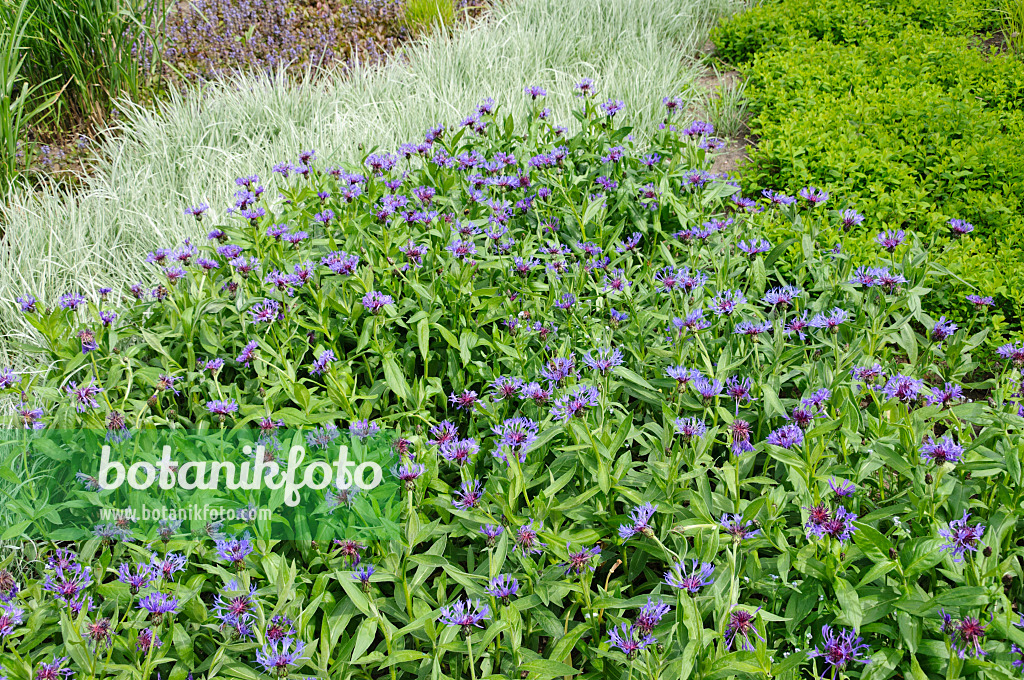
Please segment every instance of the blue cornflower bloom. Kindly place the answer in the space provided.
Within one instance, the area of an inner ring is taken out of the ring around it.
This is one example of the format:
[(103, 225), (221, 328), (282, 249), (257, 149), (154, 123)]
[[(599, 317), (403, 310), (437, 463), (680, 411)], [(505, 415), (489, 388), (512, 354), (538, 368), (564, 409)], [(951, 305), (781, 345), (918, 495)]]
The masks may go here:
[(968, 511), (964, 511), (962, 518), (950, 521), (947, 528), (939, 528), (939, 536), (943, 538), (948, 542), (941, 546), (941, 550), (951, 552), (954, 563), (963, 561), (965, 553), (974, 552), (978, 550), (978, 543), (985, 532), (986, 526), (982, 524), (969, 525), (968, 521), (971, 515)]
[(627, 540), (639, 534), (646, 534), (652, 531), (650, 521), (657, 509), (657, 506), (647, 502), (631, 510), (630, 517), (632, 524), (624, 524), (619, 526), (619, 535), (622, 540)]
[(665, 573), (664, 578), (666, 584), (677, 589), (686, 591), (692, 596), (697, 594), (703, 588), (714, 583), (713, 574), (716, 567), (710, 563), (704, 563), (694, 559), (688, 568), (685, 562), (674, 563), (669, 571)]

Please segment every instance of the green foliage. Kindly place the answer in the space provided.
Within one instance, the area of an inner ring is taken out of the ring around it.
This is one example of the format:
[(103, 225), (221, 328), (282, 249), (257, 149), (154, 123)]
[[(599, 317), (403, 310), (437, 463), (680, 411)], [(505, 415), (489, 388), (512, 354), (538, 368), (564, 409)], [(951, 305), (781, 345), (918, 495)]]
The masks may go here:
[(27, 13), (31, 0), (21, 0), (16, 6), (6, 3), (0, 4), (0, 93), (0, 169), (0, 192), (5, 193), (18, 172), (20, 164), (29, 162), (30, 150), (22, 150), (20, 144), (26, 127), (52, 104), (53, 99), (37, 96), (53, 79), (38, 81), (28, 81), (22, 73), (28, 55), (24, 44), (28, 24), (31, 20), (31, 15)]
[(1024, 0), (1004, 0), (1000, 11), (1001, 30), (1008, 46), (1014, 51), (1020, 53), (1024, 50)]
[(105, 120), (116, 98), (123, 95), (138, 98), (145, 84), (147, 72), (143, 65), (160, 28), (164, 7), (163, 1), (126, 0), (29, 0), (29, 7), (33, 15), (31, 56), (26, 65), (26, 75), (30, 82), (43, 82), (51, 78), (53, 83), (46, 93), (62, 91), (60, 115), (97, 124)]
[(448, 26), (454, 21), (455, 13), (455, 0), (408, 0), (405, 9), (405, 18), (408, 25), (413, 31), (418, 32), (437, 26)]
[(972, 314), (962, 295), (971, 292), (995, 296), (1003, 314), (1019, 327), (1018, 292), (1024, 282), (1021, 245), (1024, 239), (1024, 124), (1024, 63), (1011, 53), (986, 51), (975, 33), (988, 29), (994, 14), (971, 2), (815, 3), (793, 0), (761, 6), (724, 22), (713, 32), (722, 56), (740, 63), (750, 79), (747, 91), (752, 112), (751, 129), (757, 141), (742, 179), (747, 190), (765, 187), (792, 191), (809, 184), (835, 191), (868, 217), (861, 228), (868, 231), (897, 226), (945, 239), (949, 218), (966, 219), (976, 227), (975, 238), (945, 251), (939, 261), (963, 280), (950, 303), (964, 315)]
[(747, 63), (758, 53), (819, 40), (836, 44), (858, 44), (864, 40), (892, 38), (910, 26), (955, 35), (994, 26), (997, 21), (985, 0), (867, 0), (859, 2), (848, 0), (768, 0), (747, 11), (725, 20), (712, 31), (711, 37), (721, 58), (732, 63)]
[[(980, 680), (1002, 680), (1024, 635), (1012, 625), (1021, 595), (1021, 367), (1024, 347), (1010, 346), (999, 372), (970, 383), (985, 334), (955, 328), (923, 311), (923, 301), (948, 288), (948, 276), (932, 260), (945, 246), (913, 236), (885, 252), (873, 246), (868, 263), (895, 275), (892, 285), (853, 283), (859, 257), (831, 249), (842, 205), (737, 208), (735, 185), (711, 174), (702, 141), (652, 123), (646, 145), (600, 95), (575, 98), (573, 132), (541, 112), (548, 102), (517, 95), (528, 114), (517, 119), (493, 101), (391, 154), (374, 152), (354, 166), (336, 168), (312, 152), (230, 182), (236, 201), (190, 209), (209, 237), (151, 253), (141, 284), (56, 297), (26, 290), (18, 310), (38, 333), (30, 352), (37, 371), (0, 370), (0, 388), (18, 407), (0, 451), (1, 488), (25, 520), (4, 527), (5, 540), (29, 538), (35, 524), (59, 524), (58, 509), (88, 511), (106, 490), (86, 470), (69, 485), (74, 507), (52, 507), (46, 465), (112, 440), (142, 461), (157, 430), (211, 449), (225, 432), (249, 440), (309, 426), (347, 423), (353, 435), (373, 423), (396, 433), (394, 457), (402, 495), (400, 528), (360, 543), (273, 539), (258, 518), (211, 527), (198, 520), (155, 528), (111, 521), (68, 554), (24, 540), (0, 565), (21, 574), (19, 589), (0, 571), (3, 671), (16, 680), (31, 680), (56, 654), (82, 680), (317, 678), (325, 680), (554, 677), (609, 678), (853, 677), (862, 680), (937, 676), (966, 667)], [(961, 664), (952, 623), (977, 619), (989, 627)], [(830, 629), (862, 642), (845, 659), (822, 655)], [(304, 653), (272, 663), (283, 636)], [(152, 564), (157, 574), (133, 591), (126, 579)], [(168, 612), (150, 615), (155, 592), (173, 600)], [(149, 630), (164, 642), (158, 650), (140, 643)], [(55, 430), (75, 446), (46, 446)], [(965, 400), (960, 386), (989, 398)], [(461, 621), (455, 606), (481, 614)], [(701, 578), (680, 578), (704, 562)]]

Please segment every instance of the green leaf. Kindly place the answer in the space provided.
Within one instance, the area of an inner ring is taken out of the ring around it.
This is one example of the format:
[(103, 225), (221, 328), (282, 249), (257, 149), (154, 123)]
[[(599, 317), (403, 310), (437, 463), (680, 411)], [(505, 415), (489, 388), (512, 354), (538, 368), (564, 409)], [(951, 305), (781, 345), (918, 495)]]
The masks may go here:
[(863, 611), (857, 591), (849, 582), (842, 578), (835, 578), (835, 590), (838, 601), (842, 609), (843, 617), (848, 625), (854, 629), (859, 631), (863, 618)]
[(402, 400), (408, 402), (411, 398), (411, 392), (408, 383), (394, 358), (394, 354), (387, 354), (383, 360), (383, 366), (385, 378), (389, 388)]
[(569, 676), (581, 673), (571, 666), (555, 661), (548, 659), (538, 659), (523, 663), (518, 669), (520, 671), (525, 671), (533, 675), (529, 677), (540, 678), (552, 678), (560, 676)]

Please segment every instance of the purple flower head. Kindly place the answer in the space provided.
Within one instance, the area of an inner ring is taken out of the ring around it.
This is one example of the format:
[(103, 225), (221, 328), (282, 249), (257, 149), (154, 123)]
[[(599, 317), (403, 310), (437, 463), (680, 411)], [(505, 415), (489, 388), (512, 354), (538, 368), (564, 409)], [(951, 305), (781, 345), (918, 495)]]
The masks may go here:
[(214, 614), (221, 623), (221, 630), (232, 629), (241, 638), (248, 638), (253, 634), (252, 624), (255, 619), (255, 605), (253, 595), (255, 587), (249, 592), (242, 592), (238, 594), (231, 593), (238, 590), (236, 581), (231, 581), (223, 593), (215, 597), (213, 608)]
[(298, 666), (304, 658), (305, 643), (297, 638), (287, 637), (276, 641), (269, 641), (260, 649), (256, 653), (256, 661), (270, 675), (281, 678), (286, 676), (292, 667)]
[(557, 421), (565, 421), (575, 418), (581, 418), (585, 417), (589, 409), (599, 405), (599, 392), (595, 387), (584, 385), (577, 385), (572, 392), (556, 399), (551, 412), (553, 418)]
[(353, 580), (359, 583), (363, 589), (363, 590), (368, 592), (370, 588), (370, 580), (376, 568), (372, 565), (368, 564), (357, 568), (352, 575)]
[(601, 108), (608, 117), (613, 117), (625, 108), (625, 103), (620, 100), (609, 99), (601, 105)]
[(902, 230), (886, 230), (878, 234), (875, 240), (881, 247), (891, 253), (905, 241), (906, 233)]
[(193, 216), (197, 221), (201, 220), (203, 214), (209, 210), (209, 205), (204, 203), (188, 207), (183, 211), (186, 216)]
[(632, 509), (630, 513), (630, 518), (633, 524), (624, 524), (619, 526), (619, 535), (622, 540), (627, 540), (639, 534), (648, 534), (652, 532), (650, 521), (657, 509), (657, 505), (654, 505), (648, 502)]
[(77, 383), (73, 381), (69, 382), (65, 387), (66, 393), (71, 396), (72, 400), (76, 407), (76, 412), (83, 413), (90, 409), (100, 408), (96, 398), (104, 389), (95, 384), (95, 379), (91, 378), (89, 384), (79, 387)]
[(576, 296), (571, 293), (564, 293), (554, 304), (554, 306), (565, 311), (570, 311), (575, 304), (577, 300)]
[(787, 449), (791, 449), (802, 445), (804, 440), (804, 434), (802, 429), (796, 424), (788, 424), (770, 433), (765, 441), (769, 444)]
[(674, 423), (676, 433), (682, 436), (684, 441), (689, 441), (703, 437), (707, 431), (706, 425), (702, 419), (694, 417), (687, 419), (681, 418), (677, 418)]
[(943, 407), (947, 407), (963, 398), (963, 390), (961, 386), (954, 383), (947, 382), (943, 387), (933, 387), (931, 395), (926, 398), (929, 405), (939, 405)]
[(760, 608), (753, 612), (734, 607), (730, 614), (729, 621), (726, 627), (725, 636), (726, 647), (746, 651), (754, 651), (754, 645), (750, 638), (751, 634), (763, 642), (765, 639), (756, 628), (756, 615)]
[(593, 79), (584, 77), (574, 86), (579, 96), (590, 96), (596, 93), (595, 83)]
[(391, 296), (378, 291), (369, 291), (362, 299), (363, 306), (374, 315), (380, 314), (384, 307), (390, 305), (394, 305), (394, 300)]
[(619, 649), (630, 659), (634, 658), (638, 653), (649, 646), (656, 644), (657, 640), (649, 633), (644, 633), (635, 625), (623, 621), (618, 628), (609, 629), (609, 642), (611, 646)]
[(254, 323), (259, 324), (261, 323), (268, 324), (283, 318), (283, 311), (279, 302), (271, 299), (266, 299), (261, 302), (254, 305), (250, 308), (249, 312)]
[(569, 552), (567, 561), (561, 565), (565, 568), (566, 575), (573, 573), (580, 575), (586, 571), (595, 571), (598, 565), (594, 559), (600, 555), (602, 548), (598, 545), (588, 548), (584, 547), (574, 553), (570, 547), (571, 544), (567, 541), (566, 548)]
[(856, 490), (856, 485), (846, 480), (832, 477), (828, 480), (828, 484), (833, 493), (835, 493), (840, 498), (852, 496)]
[(613, 367), (620, 366), (623, 362), (623, 356), (621, 351), (617, 348), (599, 348), (592, 353), (588, 352), (584, 355), (583, 361), (589, 368), (602, 374), (607, 374)]
[(139, 601), (139, 608), (144, 609), (150, 613), (155, 623), (158, 622), (163, 615), (176, 613), (180, 604), (179, 600), (171, 595), (160, 592), (153, 592), (148, 595)]
[(931, 332), (931, 339), (940, 342), (955, 334), (958, 329), (958, 325), (950, 321), (947, 321), (943, 315), (934, 325)]
[(51, 662), (39, 662), (36, 671), (35, 680), (69, 680), (73, 677), (74, 673), (71, 668), (64, 668), (62, 665), (68, 661), (68, 657), (57, 657), (55, 654)]
[(808, 186), (801, 189), (798, 193), (799, 196), (815, 207), (822, 204), (828, 200), (829, 194), (822, 190), (812, 186)]
[(356, 255), (351, 255), (343, 251), (335, 251), (329, 253), (321, 259), (321, 265), (326, 267), (335, 274), (346, 276), (352, 275), (356, 270), (358, 266), (360, 258)]
[(22, 312), (27, 314), (30, 313), (35, 313), (37, 310), (37, 301), (34, 296), (25, 294), (27, 295), (19, 296), (15, 299), (19, 305)]
[(474, 391), (470, 390), (466, 390), (459, 394), (453, 393), (449, 395), (449, 402), (454, 406), (459, 409), (467, 411), (472, 411), (478, 399), (478, 394)]
[(745, 304), (747, 300), (743, 294), (737, 290), (727, 290), (719, 292), (712, 300), (708, 308), (717, 315), (730, 315), (734, 313), (739, 305)]
[(421, 464), (410, 462), (403, 463), (403, 464), (392, 469), (392, 472), (399, 481), (403, 482), (407, 490), (414, 490), (416, 485), (416, 480), (426, 472), (426, 467)]
[(670, 366), (665, 369), (666, 376), (675, 380), (680, 388), (683, 388), (691, 382), (696, 380), (703, 379), (703, 376), (699, 370), (695, 368), (687, 368), (683, 366)]
[(92, 574), (90, 567), (81, 565), (75, 562), (65, 565), (58, 564), (54, 568), (54, 575), (47, 574), (43, 586), (43, 590), (52, 592), (57, 599), (70, 606), (73, 601), (93, 583)]
[(442, 457), (450, 462), (460, 466), (464, 466), (478, 453), (479, 447), (475, 439), (471, 438), (465, 439), (459, 439), (449, 439), (440, 444), (439, 450)]
[(716, 568), (710, 563), (704, 563), (694, 559), (688, 568), (685, 562), (674, 563), (669, 571), (665, 573), (664, 578), (666, 584), (677, 589), (686, 591), (692, 596), (696, 595), (703, 588), (714, 583), (713, 574)]
[(772, 331), (772, 323), (768, 321), (757, 323), (749, 321), (741, 321), (735, 327), (732, 333), (739, 335), (744, 335), (753, 338)]
[(882, 389), (882, 394), (889, 400), (895, 399), (908, 404), (916, 400), (919, 394), (924, 387), (924, 381), (901, 375), (895, 375), (888, 379), (887, 383)]
[(507, 454), (515, 455), (521, 463), (525, 462), (528, 449), (536, 441), (539, 426), (536, 422), (524, 417), (517, 417), (505, 420), (501, 425), (493, 427), (492, 431), (499, 437), (494, 453), (495, 457), (508, 464)]
[(693, 137), (714, 135), (714, 126), (708, 122), (697, 120), (690, 124), (682, 133), (692, 138)]
[(726, 382), (726, 394), (737, 402), (737, 410), (740, 402), (752, 402), (757, 400), (752, 395), (752, 390), (753, 384), (750, 378), (741, 378), (738, 376), (730, 376)]
[(479, 600), (471, 600), (467, 599), (458, 601), (442, 608), (438, 621), (449, 626), (461, 627), (463, 635), (468, 637), (473, 627), (482, 627), (482, 622), (490, 617), (489, 606)]
[(532, 554), (540, 554), (543, 548), (547, 545), (539, 541), (539, 533), (543, 528), (543, 521), (539, 522), (535, 529), (532, 518), (526, 524), (519, 527), (514, 538), (515, 545), (514, 552), (522, 552), (523, 555)]
[(975, 305), (976, 309), (985, 309), (983, 308), (994, 306), (994, 299), (990, 296), (982, 296), (971, 294), (966, 296), (966, 300)]
[(480, 528), (480, 532), (486, 537), (487, 546), (493, 546), (496, 542), (498, 537), (503, 533), (504, 529), (502, 526), (488, 524)]
[(173, 582), (175, 573), (186, 570), (188, 559), (185, 555), (169, 552), (162, 556), (154, 554), (151, 557), (151, 562), (150, 566), (154, 575), (160, 579)]
[(937, 442), (933, 440), (931, 436), (925, 438), (920, 450), (922, 458), (933, 462), (937, 465), (954, 464), (960, 462), (963, 452), (963, 448), (959, 445), (955, 443), (951, 437), (945, 436)]
[(732, 536), (734, 541), (741, 541), (747, 538), (751, 538), (760, 534), (760, 530), (756, 528), (750, 528), (754, 526), (754, 520), (743, 521), (742, 515), (736, 514), (730, 515), (724, 513), (719, 523), (723, 529)]
[(520, 393), (520, 397), (525, 400), (531, 400), (538, 404), (542, 404), (548, 402), (552, 395), (553, 390), (551, 388), (542, 386), (539, 382), (532, 382), (524, 385)]
[(832, 309), (829, 313), (818, 313), (810, 320), (809, 325), (812, 327), (826, 330), (832, 332), (837, 332), (840, 325), (849, 320), (849, 314), (844, 310), (837, 307)]
[(961, 219), (950, 219), (948, 223), (955, 234), (962, 236), (973, 232), (974, 228), (972, 224)]
[(683, 104), (683, 99), (679, 96), (670, 97), (665, 96), (662, 101), (666, 109), (668, 115), (670, 116), (675, 113), (682, 110)]
[(1024, 342), (1019, 342), (1015, 344), (1008, 343), (1001, 346), (997, 349), (997, 353), (1005, 359), (1011, 360), (1017, 366), (1024, 366)]
[(327, 371), (332, 363), (334, 363), (337, 359), (333, 351), (328, 349), (323, 351), (310, 367), (310, 371), (312, 375), (320, 375)]
[(864, 221), (865, 217), (853, 209), (845, 209), (840, 214), (840, 218), (843, 226), (848, 230), (853, 227), (859, 225)]
[(944, 611), (940, 610), (943, 620), (942, 631), (949, 635), (951, 646), (960, 659), (973, 658), (979, 659), (988, 654), (982, 647), (982, 643), (987, 627), (977, 618), (969, 616), (955, 622), (950, 615)]
[(735, 419), (729, 426), (729, 430), (731, 437), (731, 450), (734, 455), (738, 456), (755, 449), (750, 442), (750, 437), (752, 433), (751, 425), (747, 421), (740, 419)]
[(519, 590), (519, 581), (516, 579), (506, 574), (491, 579), (489, 585), (485, 590), (491, 596), (501, 600), (507, 605), (512, 597), (516, 596)]
[(767, 189), (763, 189), (762, 192), (762, 196), (769, 201), (770, 204), (777, 206), (791, 205), (796, 202), (796, 198)]
[(23, 624), (24, 610), (16, 605), (10, 603), (0, 604), (0, 640), (8, 637), (12, 635), (18, 626)]
[(772, 245), (765, 239), (753, 239), (750, 241), (738, 241), (737, 246), (741, 251), (752, 257), (757, 254), (764, 253), (771, 251)]
[(220, 416), (224, 416), (238, 411), (238, 403), (233, 399), (229, 399), (225, 400), (212, 400), (206, 403), (206, 407), (209, 413)]
[(452, 504), (455, 507), (462, 510), (468, 510), (478, 506), (484, 495), (484, 488), (479, 480), (474, 479), (463, 482), (459, 490), (453, 493)]
[(237, 538), (217, 540), (215, 543), (216, 555), (220, 559), (230, 563), (239, 569), (244, 566), (246, 557), (253, 552), (253, 547), (247, 536)]
[(258, 348), (258, 342), (254, 340), (248, 343), (243, 347), (242, 351), (236, 359), (236, 362), (245, 366), (249, 366), (251, 362), (255, 359)]
[[(134, 595), (149, 586), (156, 577), (150, 565), (144, 563), (140, 563), (133, 565), (126, 563), (121, 563), (118, 568), (118, 580), (129, 586), (130, 593)], [(134, 572), (132, 568), (134, 565)]]
[(352, 436), (357, 438), (364, 443), (368, 438), (372, 437), (380, 432), (380, 426), (375, 422), (364, 419), (350, 423), (349, 429)]
[(456, 426), (450, 421), (446, 420), (436, 425), (431, 427), (429, 431), (431, 438), (426, 441), (430, 445), (442, 446), (446, 443), (458, 439), (458, 432)]
[(969, 512), (964, 511), (963, 518), (950, 521), (947, 528), (939, 528), (939, 535), (948, 542), (941, 546), (941, 550), (948, 551), (952, 554), (954, 562), (961, 562), (967, 552), (977, 551), (979, 542), (985, 531), (986, 526), (981, 524), (969, 525), (968, 521), (971, 516)]
[(547, 91), (543, 88), (535, 85), (531, 85), (524, 88), (524, 92), (529, 95), (535, 100), (540, 97), (544, 97), (547, 95)]
[(636, 617), (634, 624), (639, 633), (645, 636), (651, 633), (656, 626), (660, 623), (662, 618), (671, 610), (671, 606), (665, 603), (660, 599), (655, 603), (649, 596), (647, 603), (642, 606)]
[(516, 397), (525, 383), (521, 378), (505, 376), (500, 376), (492, 382), (491, 386), (495, 393), (494, 397), (496, 401), (508, 400)]
[(693, 380), (693, 386), (704, 402), (709, 402), (717, 396), (721, 394), (723, 387), (722, 383), (716, 379), (709, 380), (702, 376)]
[(785, 286), (768, 290), (762, 298), (762, 302), (770, 307), (786, 309), (791, 305), (802, 292), (800, 288), (789, 286)]
[(808, 653), (811, 658), (820, 658), (832, 668), (834, 678), (852, 662), (863, 663), (868, 663), (869, 659), (863, 657), (869, 646), (863, 642), (863, 638), (857, 635), (854, 630), (841, 629), (838, 634), (833, 633), (831, 626), (826, 625), (822, 627), (823, 646)]
[(13, 371), (11, 368), (5, 368), (0, 371), (0, 390), (4, 390), (21, 383), (21, 376)]

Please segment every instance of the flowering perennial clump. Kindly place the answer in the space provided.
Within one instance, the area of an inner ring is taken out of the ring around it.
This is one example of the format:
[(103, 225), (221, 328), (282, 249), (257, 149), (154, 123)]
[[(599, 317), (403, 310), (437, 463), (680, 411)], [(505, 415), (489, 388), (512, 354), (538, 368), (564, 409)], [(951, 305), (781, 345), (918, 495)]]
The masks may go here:
[[(212, 433), (249, 432), (261, 446), (245, 460), (283, 464), (293, 442), (322, 458), (344, 443), (362, 451), (386, 443), (384, 474), (396, 490), (394, 531), (384, 539), (354, 521), (342, 536), (320, 532), (314, 515), (386, 512), (371, 494), (341, 486), (321, 487), (291, 540), (277, 540), (260, 510), (282, 504), (270, 491), (240, 500), (232, 520), (168, 520), (149, 528), (126, 514), (96, 524), (93, 541), (0, 556), (0, 662), (10, 677), (112, 677), (126, 672), (200, 678), (215, 666), (234, 676), (507, 677), (530, 671), (549, 677), (677, 677), (932, 677), (957, 669), (1019, 668), (1022, 656), (1007, 623), (1021, 594), (1019, 575), (1024, 343), (1005, 344), (999, 373), (984, 377), (972, 355), (983, 335), (922, 311), (921, 297), (946, 291), (945, 274), (912, 230), (881, 230), (869, 249), (851, 253), (826, 235), (875, 221), (825, 188), (742, 196), (736, 183), (709, 170), (716, 139), (710, 123), (680, 120), (681, 98), (664, 97), (664, 122), (642, 134), (624, 128), (631, 105), (584, 78), (573, 130), (558, 126), (543, 105), (547, 88), (526, 83), (529, 118), (515, 122), (491, 99), (393, 150), (374, 150), (360, 167), (337, 167), (310, 149), (238, 180), (232, 205), (182, 205), (204, 234), (148, 254), (149, 277), (124, 291), (71, 291), (52, 300), (27, 290), (16, 303), (38, 332), (38, 369), (0, 368), (0, 390), (11, 402), (11, 443), (0, 452), (3, 478), (26, 481), (11, 507), (33, 510), (32, 520), (7, 531), (11, 539), (77, 514), (105, 493), (97, 470), (62, 470), (59, 452), (38, 444), (45, 432), (84, 431), (126, 456), (152, 428)], [(73, 500), (40, 509), (32, 480), (44, 464)], [(81, 641), (93, 647), (95, 667), (81, 666)], [(950, 226), (969, 241), (971, 226), (959, 219)]]

